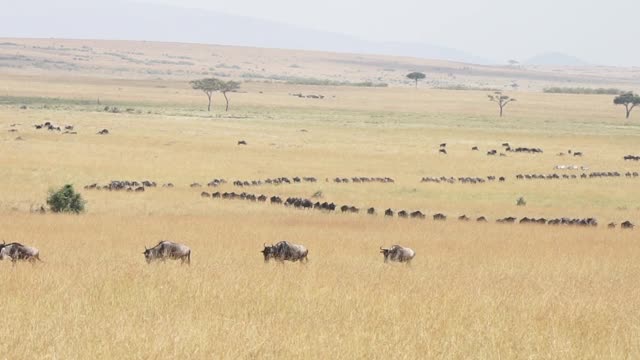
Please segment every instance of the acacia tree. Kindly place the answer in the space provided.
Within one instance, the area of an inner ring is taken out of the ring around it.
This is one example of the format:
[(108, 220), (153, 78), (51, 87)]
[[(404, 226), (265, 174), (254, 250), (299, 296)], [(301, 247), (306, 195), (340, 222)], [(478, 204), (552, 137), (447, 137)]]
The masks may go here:
[(211, 107), (212, 97), (213, 93), (220, 90), (221, 86), (224, 82), (216, 78), (207, 78), (205, 79), (195, 80), (190, 83), (194, 90), (199, 90), (203, 91), (206, 95), (208, 99), (208, 111), (211, 111)]
[(219, 91), (224, 95), (226, 102), (226, 110), (224, 111), (228, 111), (229, 107), (229, 100), (227, 96), (228, 91), (229, 92), (234, 92), (239, 89), (241, 83), (233, 81), (229, 81), (227, 82), (222, 82), (220, 85)]
[(406, 75), (406, 77), (410, 79), (415, 81), (415, 85), (417, 89), (418, 83), (418, 81), (426, 78), (426, 76), (424, 73), (418, 72), (412, 72)]
[(503, 110), (506, 105), (511, 102), (515, 102), (517, 100), (514, 98), (512, 98), (506, 95), (503, 95), (503, 93), (499, 91), (498, 91), (493, 94), (494, 95), (489, 94), (488, 96), (489, 100), (498, 104), (500, 117), (504, 116), (503, 115)]
[(638, 105), (640, 105), (640, 96), (635, 94), (632, 92), (628, 92), (618, 96), (614, 98), (614, 105), (624, 105), (626, 112), (626, 119), (629, 119), (631, 111)]

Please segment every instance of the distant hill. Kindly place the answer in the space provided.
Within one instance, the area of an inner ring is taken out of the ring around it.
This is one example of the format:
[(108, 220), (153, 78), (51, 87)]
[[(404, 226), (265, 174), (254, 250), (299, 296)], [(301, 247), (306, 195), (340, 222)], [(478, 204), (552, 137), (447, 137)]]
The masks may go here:
[(552, 66), (588, 66), (588, 63), (576, 57), (569, 55), (557, 52), (550, 52), (546, 53), (540, 54), (528, 59), (523, 63), (531, 65)]
[(275, 22), (202, 10), (147, 3), (139, 3), (134, 0), (116, 0), (96, 2), (86, 2), (79, 0), (22, 0), (4, 4), (0, 16), (0, 34), (4, 37), (96, 39), (113, 40), (140, 40), (170, 42), (213, 44), (270, 48), (328, 51), (351, 53), (407, 56), (472, 63), (488, 63), (488, 61), (458, 50), (426, 44), (392, 43), (380, 43), (365, 41), (342, 34), (312, 30)]

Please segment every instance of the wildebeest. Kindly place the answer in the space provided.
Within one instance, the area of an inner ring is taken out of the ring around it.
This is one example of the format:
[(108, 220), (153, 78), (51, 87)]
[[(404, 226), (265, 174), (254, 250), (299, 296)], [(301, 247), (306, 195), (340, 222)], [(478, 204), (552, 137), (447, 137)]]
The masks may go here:
[(19, 243), (13, 243), (7, 244), (3, 242), (0, 246), (0, 260), (4, 260), (9, 257), (14, 265), (18, 261), (28, 261), (33, 264), (37, 261), (42, 261), (39, 257), (39, 250), (33, 247), (26, 246)]
[(368, 209), (367, 212), (370, 215), (375, 215), (376, 213), (375, 208), (372, 207)]
[(446, 156), (447, 152), (446, 149), (442, 148), (440, 150), (439, 148), (439, 153), (445, 154)]
[(237, 142), (237, 145), (247, 145), (247, 142), (245, 140), (241, 140)]
[(394, 216), (394, 212), (393, 210), (389, 208), (389, 210), (388, 208), (385, 212), (385, 216), (393, 217)]
[(626, 229), (633, 229), (635, 225), (629, 221), (624, 221), (626, 222), (621, 223), (621, 228)]
[(398, 245), (394, 245), (387, 249), (380, 247), (380, 253), (382, 253), (384, 257), (384, 261), (385, 263), (389, 261), (410, 263), (412, 259), (413, 259), (415, 255), (415, 251), (409, 248)]
[(150, 263), (157, 260), (164, 261), (168, 259), (177, 260), (181, 260), (181, 264), (187, 263), (186, 264), (190, 265), (190, 261), (191, 249), (185, 245), (168, 241), (160, 241), (157, 245), (150, 249), (145, 248), (144, 254), (146, 262)]
[(290, 243), (287, 241), (280, 241), (274, 245), (268, 246), (264, 244), (264, 248), (261, 252), (264, 257), (264, 261), (267, 262), (272, 258), (279, 262), (290, 261), (294, 262), (298, 261), (303, 262), (308, 262), (308, 249), (302, 245)]
[(446, 221), (446, 215), (439, 213), (434, 215), (433, 216), (433, 220), (438, 221)]

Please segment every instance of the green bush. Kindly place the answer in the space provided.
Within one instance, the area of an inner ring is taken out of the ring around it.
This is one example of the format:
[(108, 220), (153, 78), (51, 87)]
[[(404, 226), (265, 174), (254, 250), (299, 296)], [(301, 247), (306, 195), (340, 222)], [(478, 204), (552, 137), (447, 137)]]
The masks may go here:
[(85, 207), (86, 201), (82, 199), (81, 193), (76, 193), (72, 185), (68, 184), (56, 191), (51, 190), (47, 199), (47, 204), (53, 212), (60, 213), (74, 213), (78, 214), (85, 211)]

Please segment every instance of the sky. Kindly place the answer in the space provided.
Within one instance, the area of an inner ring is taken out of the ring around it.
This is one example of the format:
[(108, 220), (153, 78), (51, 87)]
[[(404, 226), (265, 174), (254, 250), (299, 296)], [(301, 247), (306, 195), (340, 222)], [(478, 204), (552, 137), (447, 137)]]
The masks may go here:
[(140, 0), (148, 2), (166, 3), (184, 7), (200, 8), (265, 19), (316, 29), (352, 35), (365, 40), (428, 43), (462, 50), (481, 57), (502, 61), (513, 58), (524, 59), (545, 52), (560, 52), (572, 55), (594, 64), (631, 65), (640, 66), (640, 46), (637, 42), (640, 30), (637, 24), (640, 5), (638, 0), (460, 0), (437, 1), (427, 0), (313, 0), (229, 0)]
[[(295, 28), (266, 26), (274, 32), (265, 35), (258, 30), (262, 25), (256, 22), (217, 24), (226, 20), (212, 13), (222, 13), (292, 25), (300, 28), (340, 34), (375, 43), (406, 43), (389, 49), (401, 49), (404, 54), (410, 53), (406, 46), (421, 44), (458, 50), (476, 58), (504, 64), (509, 58), (521, 61), (542, 53), (558, 52), (574, 56), (590, 64), (601, 65), (640, 66), (640, 26), (636, 25), (640, 11), (640, 0), (475, 0), (248, 0), (0, 0), (0, 37), (62, 37), (85, 38), (94, 36), (136, 40), (209, 42), (225, 44), (250, 45), (256, 41), (267, 45), (292, 44), (301, 48), (313, 48), (314, 40), (323, 49), (344, 39), (301, 31), (298, 37)], [(336, 51), (358, 50), (345, 40), (341, 47), (336, 45)], [(166, 5), (186, 9), (182, 17)], [(199, 9), (212, 11), (211, 16), (198, 17)], [(137, 3), (135, 11), (130, 10), (132, 2)], [(269, 40), (289, 38), (279, 43)], [(362, 45), (367, 49), (380, 47)]]

